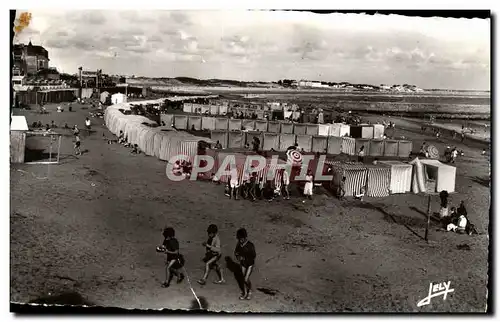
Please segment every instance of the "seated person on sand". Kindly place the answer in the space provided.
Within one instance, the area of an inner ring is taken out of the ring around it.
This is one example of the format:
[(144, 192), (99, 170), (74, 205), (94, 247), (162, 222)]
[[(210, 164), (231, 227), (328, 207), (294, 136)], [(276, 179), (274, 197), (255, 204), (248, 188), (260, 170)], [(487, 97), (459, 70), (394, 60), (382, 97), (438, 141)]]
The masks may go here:
[(173, 171), (172, 169), (174, 175), (178, 175), (182, 174), (182, 170), (181, 165), (179, 160), (178, 160), (174, 163), (173, 167)]
[(354, 198), (357, 200), (363, 201), (363, 199), (365, 195), (366, 190), (365, 187), (361, 187), (360, 192), (354, 195)]
[(132, 148), (132, 149), (131, 153), (134, 154), (140, 154), (141, 152), (137, 144), (134, 144)]
[(211, 176), (211, 180), (213, 183), (220, 184), (220, 180), (219, 179), (214, 172), (213, 174), (212, 172)]
[(447, 225), (447, 231), (450, 231), (462, 233), (466, 231), (465, 230), (467, 225), (467, 219), (465, 215), (460, 215), (457, 219), (452, 221), (452, 222)]
[(223, 148), (219, 141), (217, 141), (214, 148), (217, 149), (222, 149)]
[(59, 113), (63, 111), (62, 107), (60, 106), (57, 107), (57, 112), (59, 112)]
[(373, 165), (377, 165), (378, 163), (378, 158), (375, 158), (372, 163)]

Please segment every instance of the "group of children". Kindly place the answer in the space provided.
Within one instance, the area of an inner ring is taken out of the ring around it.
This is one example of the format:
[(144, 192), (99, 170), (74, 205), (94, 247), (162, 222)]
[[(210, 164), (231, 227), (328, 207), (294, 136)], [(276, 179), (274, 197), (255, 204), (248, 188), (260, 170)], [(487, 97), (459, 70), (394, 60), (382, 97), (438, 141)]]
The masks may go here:
[(474, 224), (471, 223), (468, 217), (467, 212), (464, 201), (461, 201), (459, 208), (451, 207), (449, 214), (444, 213), (441, 217), (441, 221), (443, 228), (449, 231), (460, 233), (465, 233), (469, 235), (478, 234)]
[[(225, 196), (237, 200), (241, 197), (255, 202), (258, 199), (263, 199), (268, 201), (272, 201), (276, 198), (282, 196), (283, 200), (290, 200), (290, 194), (289, 188), (290, 184), (290, 175), (289, 171), (283, 171), (283, 174), (281, 178), (281, 188), (276, 187), (274, 180), (265, 180), (265, 178), (259, 178), (257, 173), (252, 166), (251, 169), (244, 171), (241, 185), (238, 176), (230, 176), (229, 181), (225, 187)], [(304, 190), (303, 191), (305, 197), (312, 199), (314, 183), (314, 179), (311, 171), (309, 170), (305, 178)], [(220, 183), (219, 179), (212, 173), (212, 181), (218, 184)]]
[(173, 168), (173, 173), (176, 175), (183, 175), (187, 178), (189, 178), (192, 172), (192, 168), (193, 168), (192, 164), (190, 161), (182, 160), (178, 160), (174, 163)]
[[(166, 276), (162, 287), (168, 288), (173, 277), (177, 276), (177, 283), (181, 283), (186, 276), (180, 270), (184, 268), (185, 262), (184, 256), (180, 252), (179, 242), (175, 237), (175, 230), (171, 227), (166, 227), (163, 232), (164, 241), (161, 246), (156, 248), (157, 252), (166, 254), (165, 272)], [(243, 289), (240, 298), (242, 300), (249, 300), (251, 296), (252, 287), (250, 279), (255, 263), (256, 253), (254, 244), (248, 240), (248, 235), (246, 229), (240, 228), (236, 233), (237, 243), (235, 248), (234, 255), (240, 267), (243, 278)], [(200, 285), (205, 285), (211, 271), (215, 270), (219, 278), (213, 282), (216, 284), (225, 284), (222, 265), (219, 262), (222, 257), (222, 247), (218, 231), (218, 227), (214, 224), (210, 224), (207, 230), (208, 240), (201, 245), (205, 248), (205, 255), (202, 260), (205, 264), (205, 268), (203, 277), (197, 281)]]

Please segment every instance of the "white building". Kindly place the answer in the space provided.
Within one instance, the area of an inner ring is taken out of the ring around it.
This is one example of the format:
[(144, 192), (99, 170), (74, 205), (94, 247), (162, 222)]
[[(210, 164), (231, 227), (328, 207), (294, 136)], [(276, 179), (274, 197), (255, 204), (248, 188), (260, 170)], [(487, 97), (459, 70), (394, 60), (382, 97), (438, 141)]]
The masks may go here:
[(127, 101), (127, 96), (124, 94), (120, 93), (116, 93), (111, 96), (111, 101), (113, 105), (124, 103), (128, 102)]

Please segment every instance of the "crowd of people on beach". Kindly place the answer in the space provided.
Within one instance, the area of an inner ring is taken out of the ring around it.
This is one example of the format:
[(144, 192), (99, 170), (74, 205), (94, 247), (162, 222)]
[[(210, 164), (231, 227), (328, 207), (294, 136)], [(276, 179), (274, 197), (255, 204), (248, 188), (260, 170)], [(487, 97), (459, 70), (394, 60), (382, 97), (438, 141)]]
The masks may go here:
[[(230, 257), (226, 257), (226, 261), (230, 261), (239, 266), (237, 276), (241, 277), (243, 286), (239, 299), (242, 300), (251, 300), (252, 286), (250, 279), (255, 263), (257, 255), (256, 254), (255, 246), (248, 238), (248, 234), (245, 228), (239, 228), (236, 233), (236, 237), (237, 241), (234, 253), (235, 262)], [(178, 240), (175, 236), (175, 230), (171, 227), (166, 227), (163, 232), (164, 239), (162, 244), (156, 248), (156, 251), (166, 255), (165, 264), (165, 279), (161, 286), (165, 288), (169, 287), (174, 276), (177, 277), (177, 283), (182, 283), (186, 276), (187, 272), (185, 268), (185, 259), (183, 255), (180, 251), (180, 245)], [(224, 270), (220, 260), (223, 254), (222, 249), (222, 245), (219, 234), (218, 227), (214, 224), (210, 224), (207, 230), (208, 240), (200, 245), (205, 248), (205, 255), (202, 260), (205, 265), (203, 277), (196, 282), (201, 285), (206, 285), (210, 273), (213, 269), (219, 277), (213, 283), (215, 284), (225, 284), (224, 274)]]

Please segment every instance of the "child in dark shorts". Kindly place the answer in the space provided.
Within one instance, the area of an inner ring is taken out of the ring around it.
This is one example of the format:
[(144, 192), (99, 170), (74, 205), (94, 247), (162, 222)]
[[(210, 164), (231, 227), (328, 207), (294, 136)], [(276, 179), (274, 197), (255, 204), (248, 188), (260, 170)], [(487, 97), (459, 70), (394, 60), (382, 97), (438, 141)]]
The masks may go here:
[(241, 267), (242, 273), (244, 277), (243, 291), (240, 297), (241, 300), (245, 299), (248, 300), (251, 298), (251, 287), (250, 276), (253, 270), (255, 262), (256, 255), (255, 248), (254, 244), (247, 239), (247, 232), (245, 228), (240, 228), (237, 232), (236, 236), (238, 240), (235, 250), (234, 254)]
[(221, 244), (220, 239), (218, 235), (218, 227), (214, 224), (210, 224), (207, 230), (208, 236), (208, 241), (203, 243), (203, 246), (206, 247), (206, 254), (202, 261), (206, 264), (205, 268), (205, 272), (203, 278), (197, 281), (200, 285), (206, 285), (206, 281), (211, 270), (214, 269), (219, 277), (219, 280), (215, 281), (216, 284), (221, 284), (225, 282), (222, 271), (222, 267), (219, 266), (218, 262), (222, 255), (221, 248)]
[(163, 251), (166, 255), (166, 276), (165, 281), (161, 286), (165, 288), (169, 287), (173, 275), (177, 276), (177, 283), (181, 283), (185, 276), (178, 271), (184, 266), (184, 258), (179, 252), (179, 245), (178, 241), (175, 237), (175, 230), (171, 227), (166, 227), (163, 232), (164, 239), (163, 244)]

